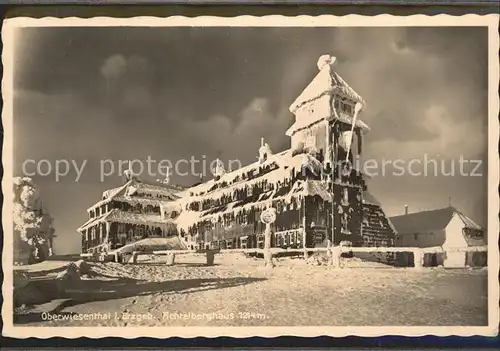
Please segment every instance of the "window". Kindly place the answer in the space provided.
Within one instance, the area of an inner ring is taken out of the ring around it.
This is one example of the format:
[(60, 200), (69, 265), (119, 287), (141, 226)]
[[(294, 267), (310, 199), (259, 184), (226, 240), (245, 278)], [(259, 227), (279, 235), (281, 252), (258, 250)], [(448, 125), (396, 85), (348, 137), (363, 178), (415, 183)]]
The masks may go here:
[(323, 243), (323, 235), (319, 233), (317, 233), (314, 238), (314, 241), (316, 245), (319, 245)]
[(118, 224), (117, 233), (120, 234), (126, 234), (126, 225), (122, 223), (120, 223)]
[(282, 241), (282, 237), (279, 233), (277, 236), (276, 234), (276, 245), (277, 247), (281, 247), (282, 245), (283, 239)]
[(247, 187), (247, 195), (248, 197), (252, 196), (253, 192), (253, 190), (252, 186), (248, 186), (250, 187)]
[(242, 237), (241, 239), (240, 237), (241, 243), (241, 248), (246, 249), (247, 247), (247, 239), (246, 237)]
[(264, 246), (264, 235), (258, 235), (257, 238), (257, 244), (258, 248), (263, 248)]
[(142, 226), (138, 226), (137, 228), (136, 226), (136, 236), (138, 237), (142, 237), (144, 234), (144, 228)]
[(352, 114), (352, 106), (348, 104), (345, 104), (345, 112), (349, 114)]

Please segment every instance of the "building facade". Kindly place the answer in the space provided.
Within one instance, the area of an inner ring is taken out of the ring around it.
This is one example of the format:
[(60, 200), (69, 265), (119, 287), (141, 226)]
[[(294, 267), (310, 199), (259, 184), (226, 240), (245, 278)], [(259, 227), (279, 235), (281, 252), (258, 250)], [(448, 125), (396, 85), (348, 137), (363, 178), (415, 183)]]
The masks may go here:
[[(80, 228), (83, 250), (111, 250), (145, 235), (180, 235), (190, 248), (262, 248), (264, 244), (264, 227), (259, 215), (270, 206), (277, 210), (277, 219), (272, 225), (272, 247), (304, 248), (328, 245), (328, 241), (335, 243), (346, 242), (355, 246), (393, 246), (396, 232), (378, 202), (364, 200), (367, 188), (363, 174), (352, 167), (354, 159), (361, 155), (364, 136), (370, 128), (359, 118), (365, 102), (334, 70), (335, 58), (324, 55), (318, 61), (319, 72), (289, 108), (295, 116), (295, 123), (285, 132), (291, 141), (290, 149), (276, 153), (261, 139), (261, 148), (255, 151), (259, 161), (231, 172), (225, 172), (222, 165), (216, 167), (213, 179), (186, 189), (164, 190), (170, 195), (162, 199), (143, 197), (149, 186), (138, 182), (105, 192), (101, 201), (89, 209), (89, 221)], [(123, 194), (129, 186), (143, 189), (124, 199)], [(136, 225), (146, 228), (140, 232)], [(157, 195), (163, 191), (153, 190)]]

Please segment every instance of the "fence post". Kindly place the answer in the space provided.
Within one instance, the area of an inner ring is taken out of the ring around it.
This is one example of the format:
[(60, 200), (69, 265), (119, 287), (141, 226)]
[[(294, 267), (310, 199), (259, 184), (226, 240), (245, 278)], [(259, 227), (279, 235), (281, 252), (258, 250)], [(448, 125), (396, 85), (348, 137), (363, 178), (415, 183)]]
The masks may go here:
[(175, 254), (173, 253), (171, 253), (167, 255), (167, 259), (166, 264), (167, 265), (169, 266), (174, 265), (175, 261)]
[(418, 249), (416, 249), (413, 251), (414, 257), (414, 267), (415, 269), (419, 269), (423, 268), (423, 255), (424, 257), (422, 250)]
[(338, 246), (332, 246), (331, 249), (331, 258), (332, 266), (336, 268), (340, 268), (340, 264), (342, 251), (342, 247), (340, 245)]
[(306, 242), (307, 237), (305, 229), (302, 229), (302, 238), (304, 253), (303, 251), (304, 259), (307, 260), (308, 258), (308, 253), (307, 249)]
[(268, 268), (274, 268), (273, 257), (271, 250), (271, 223), (267, 223), (264, 225), (266, 225), (264, 234), (265, 238), (264, 243), (264, 253), (265, 266)]
[(207, 266), (213, 266), (214, 264), (214, 258), (215, 254), (214, 251), (210, 250), (207, 250), (206, 253), (206, 257), (207, 263), (206, 261)]

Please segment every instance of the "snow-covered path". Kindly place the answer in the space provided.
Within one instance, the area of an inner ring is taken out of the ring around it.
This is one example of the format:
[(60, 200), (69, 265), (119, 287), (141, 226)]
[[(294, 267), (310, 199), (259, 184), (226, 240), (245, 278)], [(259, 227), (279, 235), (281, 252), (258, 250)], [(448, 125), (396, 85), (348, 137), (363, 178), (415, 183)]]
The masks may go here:
[[(321, 325), (325, 326), (368, 325), (384, 326), (397, 325), (487, 325), (487, 270), (460, 270), (426, 269), (418, 272), (411, 269), (359, 268), (335, 269), (309, 266), (302, 260), (281, 260), (274, 270), (262, 268), (262, 261), (238, 256), (216, 256), (216, 266), (208, 267), (203, 265), (203, 256), (176, 258), (177, 266), (167, 266), (160, 262), (132, 265), (98, 264), (93, 267), (99, 278), (83, 281), (81, 286), (69, 291), (68, 299), (54, 301), (31, 310), (30, 318), (18, 317), (18, 323), (49, 326), (80, 326), (85, 325), (130, 326), (134, 325), (151, 326), (165, 325), (182, 326), (280, 326)], [(50, 312), (65, 319), (57, 321), (41, 321), (41, 312)]]

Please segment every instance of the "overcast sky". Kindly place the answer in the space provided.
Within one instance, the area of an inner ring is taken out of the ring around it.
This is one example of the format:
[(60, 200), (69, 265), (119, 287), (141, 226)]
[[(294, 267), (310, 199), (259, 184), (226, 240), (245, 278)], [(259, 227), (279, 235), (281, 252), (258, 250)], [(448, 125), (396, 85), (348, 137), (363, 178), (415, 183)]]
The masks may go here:
[[(457, 175), (459, 158), (486, 161), (487, 131), (487, 30), (479, 28), (313, 28), (32, 28), (16, 32), (14, 124), (15, 175), (22, 175), (22, 162), (26, 160), (74, 160), (78, 165), (87, 160), (82, 177), (75, 183), (75, 170), (56, 183), (54, 174), (33, 177), (39, 186), (46, 206), (54, 217), (58, 240), (55, 247), (60, 253), (79, 250), (80, 238), (75, 229), (87, 219), (86, 208), (98, 200), (103, 190), (121, 185), (120, 176), (111, 176), (100, 182), (100, 160), (154, 159), (175, 161), (181, 158), (238, 159), (245, 164), (255, 160), (262, 136), (276, 152), (289, 147), (289, 138), (284, 134), (295, 118), (287, 108), (318, 72), (316, 62), (321, 54), (337, 56), (337, 71), (368, 102), (361, 118), (373, 129), (365, 138), (364, 159), (409, 161), (426, 157), (445, 162), (447, 173), (455, 161), (455, 176), (434, 176), (433, 171), (426, 176), (374, 176), (368, 183), (370, 192), (380, 200), (389, 215), (401, 214), (406, 203), (412, 211), (445, 207), (450, 196), (454, 205), (481, 224), (486, 224), (486, 178)], [(196, 181), (196, 177), (174, 177), (173, 181), (187, 186)], [(479, 171), (486, 174), (484, 163)]]

